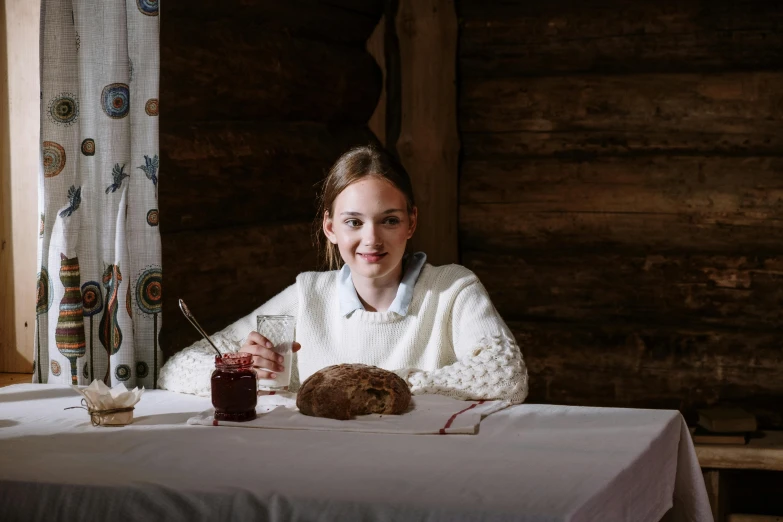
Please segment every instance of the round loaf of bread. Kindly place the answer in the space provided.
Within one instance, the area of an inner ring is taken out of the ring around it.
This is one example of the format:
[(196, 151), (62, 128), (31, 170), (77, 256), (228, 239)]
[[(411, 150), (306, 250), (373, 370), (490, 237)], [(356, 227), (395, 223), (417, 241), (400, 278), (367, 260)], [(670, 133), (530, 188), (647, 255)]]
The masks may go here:
[(342, 364), (323, 368), (306, 379), (299, 390), (296, 403), (301, 413), (310, 416), (330, 418), (340, 420), (348, 420), (354, 416), (374, 413), (383, 414), (401, 414), (407, 410), (411, 401), (411, 394), (409, 388), (403, 379), (391, 372), (377, 367), (360, 364)]

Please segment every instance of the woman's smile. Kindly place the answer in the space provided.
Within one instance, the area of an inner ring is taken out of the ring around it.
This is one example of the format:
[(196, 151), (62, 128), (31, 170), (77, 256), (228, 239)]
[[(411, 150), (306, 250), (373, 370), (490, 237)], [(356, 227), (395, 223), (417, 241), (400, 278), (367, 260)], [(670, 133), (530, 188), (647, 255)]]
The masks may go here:
[(369, 263), (378, 263), (388, 254), (384, 252), (385, 253), (360, 253), (358, 254), (360, 258)]

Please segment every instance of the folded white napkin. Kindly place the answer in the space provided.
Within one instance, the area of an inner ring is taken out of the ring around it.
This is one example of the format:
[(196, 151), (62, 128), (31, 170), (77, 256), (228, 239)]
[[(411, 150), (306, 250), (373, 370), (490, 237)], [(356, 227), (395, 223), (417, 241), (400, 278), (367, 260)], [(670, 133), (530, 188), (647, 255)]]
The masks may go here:
[[(88, 410), (92, 421), (94, 425), (127, 425), (133, 421), (133, 407), (141, 398), (144, 392), (144, 388), (139, 390), (137, 386), (132, 390), (128, 391), (122, 382), (110, 389), (102, 380), (96, 379), (87, 387), (71, 385), (72, 389), (83, 396), (83, 403)], [(121, 410), (130, 409), (127, 411)]]
[(259, 397), (258, 404), (256, 409), (258, 416), (255, 420), (242, 422), (214, 421), (214, 409), (207, 410), (186, 421), (191, 425), (228, 426), (251, 428), (283, 429), (418, 434), (476, 434), (483, 418), (510, 405), (510, 401), (462, 401), (434, 394), (417, 395), (413, 397), (413, 407), (401, 415), (388, 415), (374, 414), (361, 416), (345, 421), (307, 416), (300, 413), (296, 407), (296, 395), (284, 392), (278, 394)]

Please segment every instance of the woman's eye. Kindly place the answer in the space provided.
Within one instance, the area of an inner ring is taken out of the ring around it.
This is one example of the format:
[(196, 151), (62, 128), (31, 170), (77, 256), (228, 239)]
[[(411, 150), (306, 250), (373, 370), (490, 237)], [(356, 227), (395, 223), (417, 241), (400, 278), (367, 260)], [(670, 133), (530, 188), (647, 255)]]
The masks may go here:
[(400, 223), (400, 219), (395, 217), (389, 217), (385, 222), (386, 224), (393, 225), (397, 225)]
[(361, 223), (359, 220), (355, 219), (349, 219), (344, 222), (350, 227), (353, 228), (357, 227), (361, 225)]

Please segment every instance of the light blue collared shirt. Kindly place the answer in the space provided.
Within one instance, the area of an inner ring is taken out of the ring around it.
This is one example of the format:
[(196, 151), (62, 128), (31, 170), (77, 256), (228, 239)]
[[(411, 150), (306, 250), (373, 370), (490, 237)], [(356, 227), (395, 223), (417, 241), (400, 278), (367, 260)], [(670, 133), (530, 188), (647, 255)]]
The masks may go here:
[[(427, 257), (424, 252), (417, 252), (408, 257), (404, 274), (398, 288), (396, 296), (388, 310), (402, 316), (406, 316), (412, 299), (414, 286), (426, 261)], [(345, 263), (338, 274), (338, 291), (340, 314), (346, 316), (357, 310), (365, 310), (360, 300), (352, 281), (350, 269)]]

